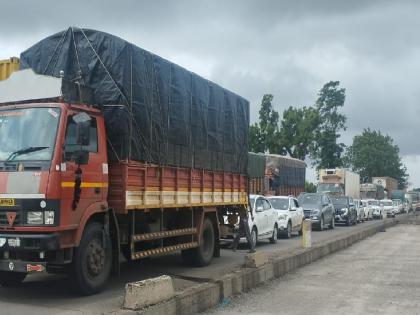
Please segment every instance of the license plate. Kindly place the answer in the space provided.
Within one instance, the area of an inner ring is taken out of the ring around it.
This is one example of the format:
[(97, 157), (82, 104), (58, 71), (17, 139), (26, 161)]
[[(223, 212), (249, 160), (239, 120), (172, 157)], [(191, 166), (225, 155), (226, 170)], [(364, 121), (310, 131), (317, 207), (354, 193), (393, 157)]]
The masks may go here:
[(6, 241), (8, 241), (8, 245), (11, 247), (20, 247), (20, 243), (21, 243), (19, 238), (11, 238)]
[(0, 206), (6, 207), (10, 207), (15, 206), (15, 200), (12, 198), (0, 198)]

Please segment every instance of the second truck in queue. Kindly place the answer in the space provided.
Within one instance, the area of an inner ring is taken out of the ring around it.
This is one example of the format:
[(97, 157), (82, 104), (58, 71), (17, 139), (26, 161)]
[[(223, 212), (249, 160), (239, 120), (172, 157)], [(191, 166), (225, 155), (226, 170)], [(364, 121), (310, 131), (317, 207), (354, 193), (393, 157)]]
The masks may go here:
[(319, 183), (317, 187), (317, 192), (333, 195), (347, 196), (356, 199), (360, 199), (360, 178), (359, 174), (358, 174), (346, 169), (320, 169), (319, 172)]
[(248, 207), (246, 166), (248, 146), (249, 103), (241, 97), (172, 63), (114, 36), (91, 30), (70, 28), (66, 31), (50, 36), (21, 54), (20, 69), (0, 85), (0, 284), (5, 286), (19, 283), (30, 273), (53, 272), (70, 274), (80, 293), (87, 295), (101, 291), (112, 271), (118, 273), (120, 251), (129, 261), (178, 251), (189, 265), (204, 266), (219, 255), (219, 238), (230, 231), (223, 223), (223, 215)]

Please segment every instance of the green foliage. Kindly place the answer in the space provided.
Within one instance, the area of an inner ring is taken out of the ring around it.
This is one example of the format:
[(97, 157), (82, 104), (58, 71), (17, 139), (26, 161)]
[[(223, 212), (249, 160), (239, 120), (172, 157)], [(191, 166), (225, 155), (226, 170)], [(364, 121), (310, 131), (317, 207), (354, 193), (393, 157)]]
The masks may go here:
[(342, 156), (345, 146), (343, 143), (337, 143), (340, 136), (339, 132), (346, 129), (346, 117), (342, 114), (339, 113), (339, 109), (344, 106), (345, 98), (345, 88), (339, 88), (339, 81), (331, 81), (326, 83), (320, 91), (315, 106), (319, 115), (320, 123), (315, 133), (315, 140), (311, 148), (311, 158), (313, 159), (317, 169), (326, 168), (333, 168), (343, 166)]
[(275, 154), (279, 154), (283, 153), (279, 138), (279, 116), (278, 112), (274, 109), (272, 103), (273, 99), (273, 95), (269, 94), (265, 94), (263, 97), (259, 114), (259, 123), (250, 126), (249, 134), (250, 136), (250, 150), (253, 152), (264, 152), (268, 150), (271, 153)]
[(316, 185), (315, 184), (311, 182), (305, 181), (305, 192), (311, 193), (315, 193), (317, 189)]
[(309, 148), (312, 146), (315, 139), (315, 134), (320, 122), (320, 117), (317, 110), (312, 107), (308, 107), (298, 108), (290, 107), (284, 111), (279, 134), (281, 145), (288, 154), (292, 157), (304, 160), (309, 153)]
[(249, 145), (250, 151), (258, 153), (262, 153), (265, 151), (265, 147), (262, 138), (259, 126), (256, 122), (255, 124), (251, 125), (249, 131)]
[(368, 128), (363, 131), (362, 135), (356, 135), (353, 139), (353, 143), (347, 150), (345, 158), (345, 163), (355, 171), (359, 173), (361, 178), (366, 177), (370, 179), (376, 176), (388, 176), (397, 179), (399, 184), (399, 189), (404, 189), (406, 186), (408, 177), (406, 168), (403, 164), (399, 155), (399, 150), (398, 146), (393, 144), (393, 140), (389, 135), (383, 136), (380, 131), (375, 131)]

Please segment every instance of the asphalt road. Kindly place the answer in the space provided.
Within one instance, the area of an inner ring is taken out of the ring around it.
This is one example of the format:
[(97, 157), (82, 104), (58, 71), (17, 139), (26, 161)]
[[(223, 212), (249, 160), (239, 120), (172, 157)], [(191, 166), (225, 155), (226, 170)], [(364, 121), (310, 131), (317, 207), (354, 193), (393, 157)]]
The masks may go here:
[[(123, 263), (121, 276), (117, 278), (112, 278), (106, 289), (101, 293), (94, 296), (86, 297), (77, 296), (71, 289), (68, 280), (64, 276), (50, 275), (35, 275), (28, 277), (21, 286), (14, 288), (0, 288), (0, 315), (19, 314), (43, 315), (52, 314), (102, 314), (119, 308), (122, 302), (122, 296), (124, 292), (124, 287), (127, 282), (137, 281), (166, 274), (173, 276), (176, 289), (181, 289), (200, 281), (220, 276), (243, 264), (247, 251), (246, 246), (242, 246), (235, 253), (228, 249), (221, 249), (221, 258), (215, 258), (210, 266), (203, 268), (191, 268), (184, 266), (179, 254), (169, 255), (131, 263)], [(296, 236), (288, 240), (278, 240), (278, 244), (269, 244), (268, 240), (260, 242), (256, 250), (266, 251), (269, 255), (279, 255), (283, 252), (287, 252), (300, 247), (300, 237)], [(360, 229), (377, 221), (370, 221), (350, 227), (337, 226), (334, 230), (326, 230), (322, 232), (315, 231), (311, 234), (313, 243), (322, 242), (340, 234), (347, 233), (351, 230)]]
[(420, 275), (419, 268), (420, 246), (419, 238), (420, 234), (420, 225), (397, 225), (373, 236), (344, 250), (299, 269), (243, 295), (233, 299), (230, 303), (208, 312), (208, 314), (308, 314), (314, 315), (319, 314), (420, 314)]

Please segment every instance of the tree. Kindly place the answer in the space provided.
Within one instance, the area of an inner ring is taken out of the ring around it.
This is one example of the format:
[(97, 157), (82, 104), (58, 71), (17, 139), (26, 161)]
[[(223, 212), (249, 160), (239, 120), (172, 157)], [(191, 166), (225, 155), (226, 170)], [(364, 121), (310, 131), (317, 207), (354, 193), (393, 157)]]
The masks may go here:
[(280, 143), (284, 150), (292, 157), (304, 160), (309, 153), (309, 149), (313, 144), (315, 138), (314, 136), (320, 122), (320, 118), (317, 110), (312, 107), (308, 107), (298, 108), (290, 107), (283, 112), (283, 117), (281, 122), (279, 135), (280, 139)]
[(388, 176), (397, 179), (399, 184), (399, 189), (404, 189), (407, 185), (407, 169), (403, 164), (399, 155), (399, 150), (398, 146), (393, 144), (393, 139), (388, 135), (382, 135), (380, 131), (376, 131), (368, 129), (364, 130), (362, 134), (354, 136), (352, 145), (348, 147), (345, 158), (345, 163), (355, 171), (359, 173), (361, 178), (367, 177), (370, 181), (372, 177), (379, 176)]
[(342, 156), (345, 146), (343, 143), (337, 143), (340, 136), (339, 132), (346, 129), (346, 117), (342, 114), (339, 113), (339, 109), (344, 106), (345, 100), (345, 88), (339, 88), (339, 81), (331, 81), (326, 83), (320, 91), (315, 106), (319, 115), (320, 123), (315, 135), (315, 141), (311, 149), (311, 158), (313, 159), (317, 169), (326, 168), (333, 168), (343, 166)]
[(254, 123), (256, 124), (251, 125), (249, 131), (249, 147), (250, 151), (258, 153), (263, 153), (265, 150), (265, 146), (263, 142), (262, 137), (258, 123)]
[(268, 150), (271, 153), (282, 154), (282, 147), (280, 143), (279, 134), (279, 116), (278, 112), (274, 109), (272, 105), (273, 95), (269, 94), (265, 94), (262, 99), (261, 107), (259, 113), (259, 122), (251, 126), (249, 132), (250, 143), (250, 147), (251, 151), (256, 152), (264, 152)]
[(305, 181), (305, 192), (311, 193), (315, 193), (317, 190), (317, 189), (316, 185), (311, 182)]

